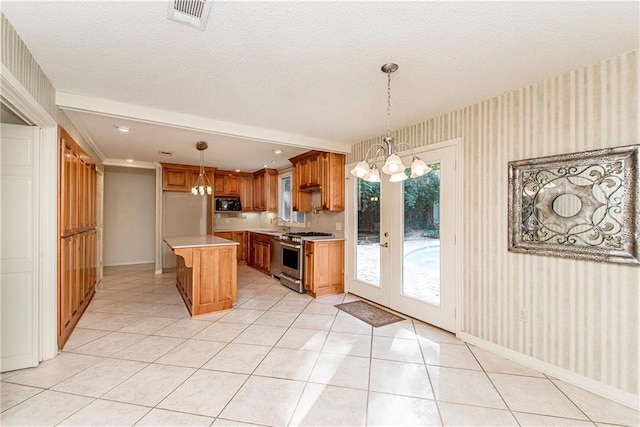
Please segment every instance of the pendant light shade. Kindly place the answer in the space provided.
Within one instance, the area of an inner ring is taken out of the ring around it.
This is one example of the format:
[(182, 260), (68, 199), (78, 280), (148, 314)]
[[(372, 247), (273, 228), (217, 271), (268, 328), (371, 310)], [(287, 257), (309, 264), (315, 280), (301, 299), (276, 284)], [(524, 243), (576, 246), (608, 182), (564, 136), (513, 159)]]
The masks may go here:
[(428, 173), (432, 170), (424, 161), (414, 156), (411, 165), (411, 173), (410, 177), (415, 178), (419, 177)]
[(403, 164), (400, 158), (395, 154), (391, 154), (386, 160), (384, 165), (382, 169), (383, 172), (390, 175), (396, 174), (402, 171), (403, 173), (406, 168)]
[(369, 172), (369, 166), (365, 161), (361, 161), (349, 172), (354, 176), (355, 176), (359, 178), (364, 178)]
[(378, 169), (376, 165), (374, 164), (373, 164), (366, 180), (366, 181), (371, 182), (381, 182), (380, 174)]
[(392, 182), (400, 182), (405, 180), (408, 178), (405, 172), (403, 170), (402, 172), (395, 174), (391, 175), (389, 181)]

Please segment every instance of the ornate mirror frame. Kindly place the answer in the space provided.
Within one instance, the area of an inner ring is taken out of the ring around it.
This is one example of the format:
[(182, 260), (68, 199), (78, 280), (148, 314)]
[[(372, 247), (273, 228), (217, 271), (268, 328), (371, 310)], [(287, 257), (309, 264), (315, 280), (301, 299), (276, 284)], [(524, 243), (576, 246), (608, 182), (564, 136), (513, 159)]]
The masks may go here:
[(640, 264), (639, 231), (640, 226), (639, 189), (639, 161), (640, 145), (635, 145), (509, 162), (509, 234), (508, 251), (576, 259), (633, 264)]

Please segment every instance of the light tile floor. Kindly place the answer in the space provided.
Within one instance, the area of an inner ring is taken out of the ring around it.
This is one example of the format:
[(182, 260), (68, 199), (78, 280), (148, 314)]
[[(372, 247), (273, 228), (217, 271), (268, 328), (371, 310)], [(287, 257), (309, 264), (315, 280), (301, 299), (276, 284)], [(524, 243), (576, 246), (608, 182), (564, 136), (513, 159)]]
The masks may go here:
[(638, 412), (465, 343), (446, 332), (412, 319), (375, 329), (332, 306), (354, 298), (343, 295), (315, 300), (288, 290), (274, 280), (246, 266), (239, 267), (237, 307), (232, 311), (191, 319), (175, 287), (174, 273), (155, 276), (150, 266), (105, 268), (105, 278), (61, 354), (35, 368), (1, 374), (1, 425), (216, 426), (235, 425), (309, 426), (486, 425), (527, 426), (640, 425)]

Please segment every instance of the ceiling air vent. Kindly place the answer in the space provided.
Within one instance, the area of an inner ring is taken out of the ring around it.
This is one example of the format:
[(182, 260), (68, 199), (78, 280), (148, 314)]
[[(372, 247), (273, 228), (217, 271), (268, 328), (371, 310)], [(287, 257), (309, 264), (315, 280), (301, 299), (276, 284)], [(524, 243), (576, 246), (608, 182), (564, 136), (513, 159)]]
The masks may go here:
[(170, 0), (168, 7), (168, 18), (175, 21), (197, 28), (200, 30), (204, 31), (205, 29), (211, 6), (212, 0)]

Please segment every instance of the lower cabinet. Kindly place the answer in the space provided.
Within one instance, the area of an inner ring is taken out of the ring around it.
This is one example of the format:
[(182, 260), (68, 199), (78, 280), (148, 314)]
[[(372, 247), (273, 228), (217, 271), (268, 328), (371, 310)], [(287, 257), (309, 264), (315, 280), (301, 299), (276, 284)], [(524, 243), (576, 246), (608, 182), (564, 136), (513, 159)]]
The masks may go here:
[(238, 264), (247, 264), (247, 237), (248, 233), (243, 231), (230, 231), (228, 232), (214, 232), (215, 236), (226, 239), (235, 241), (239, 243), (237, 250), (237, 260)]
[(251, 266), (267, 274), (270, 274), (270, 251), (271, 245), (270, 240), (270, 236), (258, 233), (249, 232), (249, 247), (247, 263)]
[(236, 245), (231, 245), (180, 248), (172, 249), (177, 256), (177, 287), (191, 315), (195, 316), (232, 308), (237, 298), (237, 282)]
[(58, 326), (59, 335), (58, 340), (59, 349), (63, 346), (78, 321), (88, 305), (95, 291), (97, 275), (96, 268), (97, 264), (96, 245), (97, 233), (95, 229), (90, 231), (61, 238), (60, 243), (59, 301)]
[(339, 294), (344, 292), (344, 241), (340, 240), (322, 240), (318, 241), (305, 241), (305, 287), (308, 294), (315, 298), (321, 296)]

